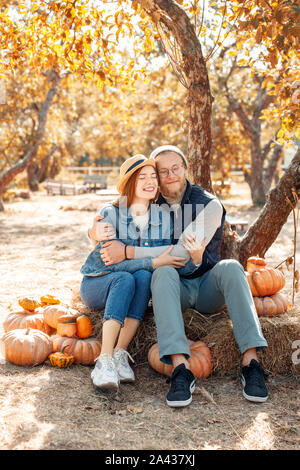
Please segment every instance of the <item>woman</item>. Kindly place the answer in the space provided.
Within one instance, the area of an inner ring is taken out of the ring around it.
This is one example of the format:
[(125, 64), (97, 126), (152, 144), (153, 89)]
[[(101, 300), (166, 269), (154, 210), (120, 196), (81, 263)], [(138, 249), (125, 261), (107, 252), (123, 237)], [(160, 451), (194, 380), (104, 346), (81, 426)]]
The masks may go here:
[(129, 260), (113, 265), (106, 266), (100, 255), (101, 241), (89, 255), (81, 269), (83, 276), (80, 292), (83, 302), (91, 308), (100, 309), (105, 308), (103, 319), (102, 342), (101, 353), (91, 374), (94, 385), (103, 388), (118, 388), (120, 382), (134, 381), (134, 374), (128, 362), (129, 355), (127, 349), (142, 319), (150, 298), (151, 273), (158, 267), (166, 264), (183, 269), (185, 274), (196, 268), (190, 260), (184, 268), (187, 258), (171, 256), (169, 254), (172, 249), (171, 238), (173, 228), (169, 212), (153, 203), (158, 195), (158, 181), (154, 160), (148, 160), (144, 155), (137, 155), (125, 161), (120, 170), (120, 179), (117, 188), (121, 196), (116, 202), (102, 208), (100, 214), (104, 216), (104, 220), (112, 224), (115, 228), (116, 238), (124, 243), (125, 257), (126, 258), (126, 245), (147, 246), (154, 247), (168, 244), (168, 249), (158, 257)]

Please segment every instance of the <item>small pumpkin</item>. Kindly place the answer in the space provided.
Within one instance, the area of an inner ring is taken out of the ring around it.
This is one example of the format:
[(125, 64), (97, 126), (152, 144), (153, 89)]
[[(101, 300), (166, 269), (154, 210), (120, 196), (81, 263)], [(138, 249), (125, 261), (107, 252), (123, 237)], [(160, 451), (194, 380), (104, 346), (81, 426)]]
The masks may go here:
[[(191, 355), (188, 361), (190, 365), (190, 368), (196, 378), (205, 378), (209, 376), (212, 370), (212, 362), (210, 350), (204, 342), (200, 341), (193, 342), (195, 341), (188, 340), (190, 347), (190, 351)], [(159, 360), (158, 344), (156, 343), (152, 345), (148, 352), (148, 361), (151, 367), (158, 372), (164, 375), (170, 376), (173, 370), (173, 366), (166, 364)]]
[(285, 278), (282, 270), (266, 267), (266, 261), (262, 258), (257, 257), (253, 257), (248, 259), (247, 264), (247, 270), (246, 275), (251, 292), (253, 296), (268, 296), (273, 295), (281, 290), (285, 285)]
[(86, 338), (90, 337), (93, 333), (93, 324), (89, 316), (83, 314), (76, 318), (76, 329), (77, 327), (76, 333), (77, 337), (82, 338)]
[(91, 337), (83, 339), (74, 337), (62, 337), (58, 335), (55, 335), (51, 337), (53, 345), (53, 352), (63, 351), (64, 347), (68, 346), (68, 354), (72, 355), (75, 359), (75, 363), (79, 364), (88, 365), (94, 365), (95, 361), (100, 354), (101, 350), (101, 342), (97, 338)]
[(7, 316), (3, 323), (3, 327), (5, 332), (16, 329), (26, 329), (30, 328), (39, 330), (44, 332), (49, 335), (53, 334), (54, 330), (44, 321), (43, 313), (42, 309), (38, 309), (35, 311), (29, 311), (23, 309), (23, 310), (12, 312)]
[(36, 299), (32, 297), (23, 297), (19, 299), (18, 298), (18, 302), (21, 307), (25, 310), (32, 312), (36, 310), (37, 308), (41, 307), (41, 303)]
[(27, 328), (29, 329), (14, 329), (4, 334), (1, 339), (1, 347), (6, 360), (14, 364), (24, 366), (34, 366), (43, 363), (52, 351), (52, 342), (49, 336), (44, 332), (34, 329)]
[(257, 256), (253, 256), (255, 257), (249, 257), (247, 261), (247, 272), (251, 273), (251, 272), (260, 270), (265, 268), (265, 267), (267, 263), (265, 259)]
[(43, 311), (44, 319), (46, 323), (50, 326), (55, 329), (57, 329), (57, 324), (60, 317), (66, 315), (71, 314), (75, 318), (81, 314), (76, 310), (62, 305), (50, 305), (46, 307), (45, 307)]
[(288, 308), (288, 298), (283, 294), (278, 292), (272, 296), (260, 297), (253, 297), (256, 309), (258, 316), (273, 316), (282, 314), (286, 312)]
[(54, 296), (53, 296), (49, 294), (41, 296), (40, 300), (41, 300), (42, 305), (56, 305), (61, 303), (59, 299)]
[(74, 363), (75, 359), (75, 357), (68, 354), (64, 352), (66, 348), (70, 347), (68, 346), (69, 345), (65, 346), (61, 352), (57, 352), (49, 354), (49, 359), (52, 366), (55, 367), (62, 368), (66, 368), (70, 366)]
[(72, 337), (76, 335), (77, 330), (76, 319), (73, 315), (69, 314), (65, 314), (67, 315), (60, 316), (58, 320), (57, 327), (57, 333), (61, 336), (65, 336)]

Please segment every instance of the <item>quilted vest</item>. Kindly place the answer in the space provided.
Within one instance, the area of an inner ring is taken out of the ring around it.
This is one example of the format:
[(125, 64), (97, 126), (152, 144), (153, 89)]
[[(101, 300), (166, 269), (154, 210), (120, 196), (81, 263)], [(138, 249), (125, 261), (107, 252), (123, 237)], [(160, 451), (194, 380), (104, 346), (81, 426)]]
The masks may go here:
[[(192, 185), (187, 179), (187, 186), (181, 201), (181, 211), (172, 211), (171, 215), (174, 225), (174, 233), (172, 243), (177, 244), (180, 235), (190, 223), (205, 207), (210, 201), (218, 198), (197, 185)], [(183, 275), (182, 277), (193, 279), (194, 278), (199, 277), (216, 265), (221, 259), (221, 247), (223, 235), (223, 230), (226, 213), (225, 209), (222, 204), (223, 210), (221, 224), (216, 231), (210, 242), (206, 247), (203, 256), (202, 262), (199, 268), (190, 275)], [(168, 205), (164, 197), (160, 194), (156, 204), (162, 205), (166, 204)], [(188, 215), (187, 217), (183, 216), (187, 209)]]

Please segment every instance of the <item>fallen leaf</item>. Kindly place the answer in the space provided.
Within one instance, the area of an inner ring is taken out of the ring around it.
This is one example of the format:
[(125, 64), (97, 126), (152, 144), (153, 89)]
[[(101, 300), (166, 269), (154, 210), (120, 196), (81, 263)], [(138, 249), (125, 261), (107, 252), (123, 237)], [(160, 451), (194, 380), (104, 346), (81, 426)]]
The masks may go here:
[(217, 418), (207, 417), (205, 417), (205, 419), (206, 423), (211, 424), (217, 423), (222, 421), (221, 420)]
[(143, 411), (143, 409), (141, 408), (135, 407), (132, 405), (127, 405), (127, 410), (135, 414), (142, 413)]

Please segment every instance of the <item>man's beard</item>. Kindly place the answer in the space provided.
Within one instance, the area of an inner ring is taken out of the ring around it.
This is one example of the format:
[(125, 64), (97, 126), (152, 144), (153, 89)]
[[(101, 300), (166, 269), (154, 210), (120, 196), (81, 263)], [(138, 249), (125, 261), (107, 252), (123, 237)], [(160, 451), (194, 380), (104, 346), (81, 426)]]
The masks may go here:
[(181, 184), (179, 189), (175, 191), (172, 191), (172, 189), (167, 187), (166, 186), (163, 190), (161, 187), (161, 193), (164, 197), (169, 199), (181, 201), (183, 195), (186, 188), (186, 180), (183, 180)]

